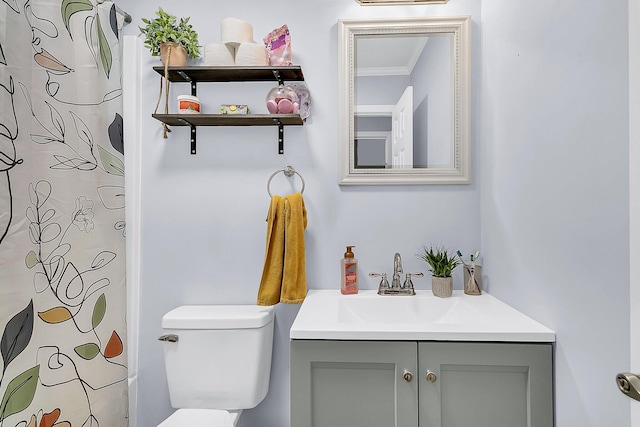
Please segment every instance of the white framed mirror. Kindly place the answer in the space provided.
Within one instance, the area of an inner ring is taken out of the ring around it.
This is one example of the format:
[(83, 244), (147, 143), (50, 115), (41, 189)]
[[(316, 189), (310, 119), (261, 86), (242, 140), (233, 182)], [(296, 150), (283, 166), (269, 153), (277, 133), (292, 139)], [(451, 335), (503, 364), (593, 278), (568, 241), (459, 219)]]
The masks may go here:
[(470, 90), (470, 16), (436, 17), (378, 19), (339, 19), (339, 130), (340, 170), (339, 185), (429, 184), (469, 184), (471, 179)]

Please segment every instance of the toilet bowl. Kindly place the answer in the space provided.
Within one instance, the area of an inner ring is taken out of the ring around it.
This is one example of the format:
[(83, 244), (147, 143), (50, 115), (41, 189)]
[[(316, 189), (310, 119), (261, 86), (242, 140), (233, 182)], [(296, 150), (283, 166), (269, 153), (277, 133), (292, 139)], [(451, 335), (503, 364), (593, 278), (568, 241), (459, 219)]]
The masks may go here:
[(232, 427), (236, 425), (242, 410), (253, 408), (263, 400), (267, 393), (269, 384), (273, 336), (274, 312), (272, 307), (244, 305), (192, 305), (179, 307), (163, 315), (162, 324), (164, 334), (159, 338), (163, 343), (167, 379), (171, 404), (177, 410), (157, 427)]
[(235, 427), (239, 418), (241, 411), (232, 411), (209, 409), (188, 409), (179, 409), (157, 426), (160, 427), (189, 427), (193, 426), (214, 427)]

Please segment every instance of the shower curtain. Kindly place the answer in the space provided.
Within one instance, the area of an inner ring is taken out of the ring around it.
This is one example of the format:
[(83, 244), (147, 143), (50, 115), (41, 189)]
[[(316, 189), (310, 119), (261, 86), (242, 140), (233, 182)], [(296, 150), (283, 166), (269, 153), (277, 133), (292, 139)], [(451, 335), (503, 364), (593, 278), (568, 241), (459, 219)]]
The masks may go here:
[(127, 425), (127, 392), (124, 185), (121, 61), (120, 39), (124, 18), (112, 2), (91, 0), (1, 0), (0, 7), (0, 354), (3, 366), (0, 375), (0, 427), (115, 427)]

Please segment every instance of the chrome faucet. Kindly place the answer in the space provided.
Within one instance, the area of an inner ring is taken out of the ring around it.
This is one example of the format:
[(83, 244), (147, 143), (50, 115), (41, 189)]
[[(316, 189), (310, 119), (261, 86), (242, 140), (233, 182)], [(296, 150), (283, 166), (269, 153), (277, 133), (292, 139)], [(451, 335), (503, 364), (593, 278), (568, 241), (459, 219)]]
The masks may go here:
[(394, 254), (394, 265), (391, 285), (389, 285), (386, 273), (369, 273), (369, 277), (380, 277), (381, 279), (379, 286), (378, 293), (380, 295), (415, 295), (415, 291), (410, 277), (422, 277), (425, 275), (421, 272), (415, 273), (407, 273), (404, 283), (401, 283), (400, 277), (403, 272), (401, 257), (399, 253)]
[(401, 287), (400, 282), (400, 276), (403, 272), (401, 257), (399, 253), (395, 253), (394, 258), (394, 264), (393, 262), (394, 267), (391, 286), (393, 288), (399, 288)]

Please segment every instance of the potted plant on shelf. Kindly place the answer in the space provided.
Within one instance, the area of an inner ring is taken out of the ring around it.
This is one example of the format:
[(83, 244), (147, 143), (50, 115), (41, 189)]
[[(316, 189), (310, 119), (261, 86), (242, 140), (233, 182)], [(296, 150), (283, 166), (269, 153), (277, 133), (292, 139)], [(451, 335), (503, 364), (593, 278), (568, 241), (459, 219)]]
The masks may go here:
[(144, 45), (151, 51), (151, 55), (156, 56), (160, 55), (163, 65), (171, 65), (182, 66), (186, 65), (187, 57), (194, 59), (199, 57), (200, 51), (197, 33), (189, 22), (190, 17), (177, 19), (177, 17), (166, 12), (160, 6), (156, 13), (157, 17), (153, 19), (142, 18), (143, 23), (147, 25), (139, 27), (140, 31), (145, 37)]
[(452, 295), (453, 285), (452, 270), (460, 264), (459, 260), (445, 248), (441, 247), (434, 248), (433, 246), (428, 247), (424, 246), (418, 257), (425, 261), (430, 266), (430, 270), (432, 274), (432, 292), (435, 296), (442, 297), (449, 297)]

